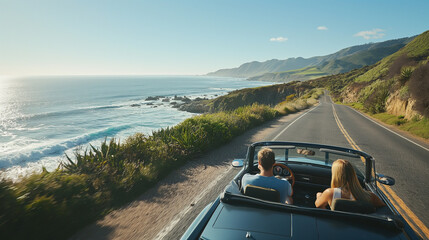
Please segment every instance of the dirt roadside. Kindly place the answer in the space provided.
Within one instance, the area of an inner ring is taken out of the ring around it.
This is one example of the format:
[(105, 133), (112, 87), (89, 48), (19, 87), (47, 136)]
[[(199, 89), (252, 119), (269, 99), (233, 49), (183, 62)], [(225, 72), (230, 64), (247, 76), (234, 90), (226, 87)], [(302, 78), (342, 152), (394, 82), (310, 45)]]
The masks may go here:
[(240, 169), (231, 169), (230, 162), (236, 158), (245, 158), (247, 147), (250, 143), (265, 140), (271, 140), (278, 132), (277, 128), (285, 123), (290, 122), (303, 112), (288, 115), (266, 123), (245, 133), (238, 137), (228, 144), (206, 154), (174, 171), (152, 188), (127, 205), (112, 212), (103, 218), (83, 229), (70, 238), (71, 240), (96, 239), (146, 239), (163, 238), (158, 234), (162, 231), (166, 231), (165, 227), (171, 224), (181, 213), (183, 209), (191, 207), (197, 204), (193, 201), (201, 192), (208, 191), (207, 187), (220, 175), (228, 171), (230, 173), (238, 172)]

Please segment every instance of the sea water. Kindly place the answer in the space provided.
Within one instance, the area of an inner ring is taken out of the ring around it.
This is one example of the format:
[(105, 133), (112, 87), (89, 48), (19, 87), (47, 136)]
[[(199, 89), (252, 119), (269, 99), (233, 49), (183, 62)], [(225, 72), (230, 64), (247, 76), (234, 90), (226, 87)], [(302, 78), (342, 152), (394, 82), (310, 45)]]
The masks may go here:
[[(0, 177), (15, 180), (32, 172), (41, 170), (43, 165), (48, 171), (55, 170), (64, 159), (66, 154), (72, 157), (76, 148), (86, 149), (90, 143), (97, 148), (103, 140), (113, 138), (124, 140), (129, 136), (138, 132), (149, 134), (158, 129), (176, 125), (185, 119), (196, 115), (174, 108), (173, 102), (181, 103), (171, 99), (175, 96), (193, 98), (213, 98), (237, 89), (260, 86), (270, 84), (266, 82), (249, 81), (242, 79), (198, 76), (86, 76), (51, 76), (47, 77), (31, 77), (0, 80)], [(145, 100), (150, 96), (160, 96), (164, 97), (157, 100)], [(166, 97), (170, 98), (169, 102), (162, 100)]]

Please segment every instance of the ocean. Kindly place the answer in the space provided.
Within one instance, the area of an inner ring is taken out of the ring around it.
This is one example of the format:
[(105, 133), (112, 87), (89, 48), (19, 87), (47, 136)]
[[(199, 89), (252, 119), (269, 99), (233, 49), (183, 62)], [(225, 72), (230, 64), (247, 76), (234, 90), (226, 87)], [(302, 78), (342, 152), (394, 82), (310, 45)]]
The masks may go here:
[[(201, 76), (50, 76), (48, 77), (31, 77), (0, 80), (0, 177), (15, 180), (32, 172), (41, 170), (43, 165), (49, 172), (56, 169), (61, 161), (65, 161), (65, 154), (72, 156), (76, 148), (86, 149), (90, 143), (97, 148), (103, 140), (113, 138), (124, 140), (129, 136), (138, 132), (149, 134), (158, 129), (175, 125), (196, 114), (173, 109), (173, 102), (181, 103), (181, 101), (172, 100), (175, 96), (193, 98), (213, 98), (238, 89), (267, 85), (271, 83), (232, 78), (226, 78)], [(164, 97), (157, 100), (147, 100), (147, 97), (160, 96)]]

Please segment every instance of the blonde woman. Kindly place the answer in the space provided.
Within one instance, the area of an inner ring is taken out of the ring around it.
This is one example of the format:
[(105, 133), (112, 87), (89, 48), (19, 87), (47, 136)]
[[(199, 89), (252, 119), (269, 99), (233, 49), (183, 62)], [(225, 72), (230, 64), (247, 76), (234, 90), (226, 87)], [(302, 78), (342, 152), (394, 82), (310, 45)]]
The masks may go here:
[(328, 204), (331, 206), (332, 201), (337, 198), (349, 199), (363, 201), (372, 203), (376, 207), (380, 207), (385, 205), (374, 193), (364, 190), (360, 184), (357, 177), (354, 169), (350, 162), (342, 159), (337, 159), (332, 165), (332, 171), (331, 188), (326, 189), (323, 193), (319, 192), (316, 195), (316, 199), (315, 204), (317, 208), (326, 208)]

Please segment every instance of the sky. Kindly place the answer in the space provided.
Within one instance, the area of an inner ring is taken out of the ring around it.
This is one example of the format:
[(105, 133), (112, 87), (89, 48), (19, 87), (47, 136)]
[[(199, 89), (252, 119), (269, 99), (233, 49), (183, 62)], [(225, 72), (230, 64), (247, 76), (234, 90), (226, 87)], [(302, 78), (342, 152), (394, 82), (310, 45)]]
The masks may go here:
[(429, 1), (373, 0), (312, 0), (289, 1), (285, 0), (152, 0), (0, 0), (0, 76), (53, 75), (199, 75), (225, 68), (237, 67), (246, 62), (297, 57), (305, 58), (330, 54), (347, 47), (417, 35), (429, 29)]

